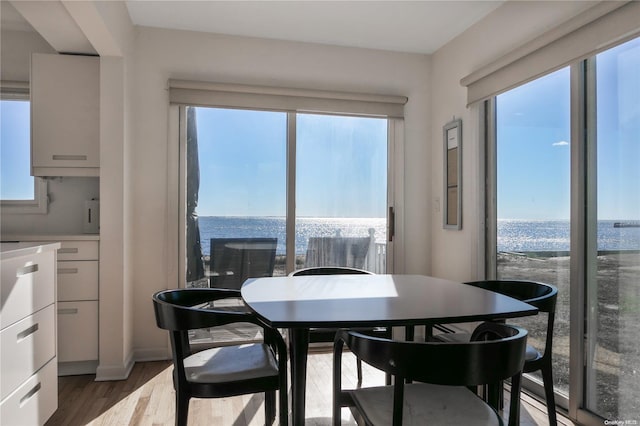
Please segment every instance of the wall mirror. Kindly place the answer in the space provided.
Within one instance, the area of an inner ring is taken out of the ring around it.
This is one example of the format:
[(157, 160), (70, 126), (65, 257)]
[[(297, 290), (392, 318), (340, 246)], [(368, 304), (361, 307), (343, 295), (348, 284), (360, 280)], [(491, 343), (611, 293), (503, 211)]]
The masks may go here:
[(444, 228), (455, 229), (461, 229), (462, 225), (461, 221), (462, 217), (462, 156), (462, 121), (458, 119), (446, 124), (443, 128), (444, 154), (444, 224)]

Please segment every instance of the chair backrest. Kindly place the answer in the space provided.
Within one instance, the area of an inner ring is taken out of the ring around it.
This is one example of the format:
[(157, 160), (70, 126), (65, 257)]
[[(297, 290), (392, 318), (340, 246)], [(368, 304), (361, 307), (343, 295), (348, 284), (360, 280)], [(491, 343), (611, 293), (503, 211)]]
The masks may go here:
[(467, 282), (466, 284), (503, 294), (522, 301), (536, 307), (541, 312), (545, 312), (550, 313), (555, 311), (557, 296), (557, 288), (549, 284), (539, 282), (520, 280), (484, 280), (480, 281)]
[(544, 357), (550, 357), (552, 352), (553, 336), (553, 331), (555, 316), (555, 310), (558, 291), (556, 287), (549, 284), (539, 282), (520, 280), (486, 280), (482, 281), (467, 282), (466, 284), (492, 291), (520, 300), (538, 308), (540, 312), (547, 313), (547, 327), (545, 339)]
[(240, 289), (246, 279), (273, 276), (277, 243), (277, 238), (211, 238), (210, 243), (210, 270), (212, 287), (221, 288)]
[(397, 341), (369, 336), (353, 331), (341, 331), (338, 337), (343, 340), (355, 355), (372, 366), (395, 376), (399, 380), (410, 380), (441, 385), (460, 386), (470, 386), (492, 384), (520, 374), (524, 366), (527, 333), (525, 329), (505, 324), (491, 323), (484, 337), (490, 340), (475, 341), (463, 343), (422, 342)]
[(152, 297), (157, 326), (163, 329), (177, 332), (209, 327), (221, 326), (236, 322), (250, 322), (260, 324), (250, 312), (241, 310), (235, 311), (227, 309), (217, 309), (211, 304), (217, 300), (229, 298), (241, 298), (240, 290), (197, 288), (185, 288), (183, 289), (174, 289), (157, 292)]
[(312, 267), (300, 269), (296, 270), (289, 274), (291, 276), (323, 275), (355, 274), (369, 274), (373, 275), (375, 273), (361, 269), (345, 267), (334, 267), (328, 266), (326, 267)]
[(305, 260), (305, 267), (312, 267), (331, 266), (344, 267), (363, 268), (369, 249), (371, 241), (371, 237), (310, 237), (308, 243)]

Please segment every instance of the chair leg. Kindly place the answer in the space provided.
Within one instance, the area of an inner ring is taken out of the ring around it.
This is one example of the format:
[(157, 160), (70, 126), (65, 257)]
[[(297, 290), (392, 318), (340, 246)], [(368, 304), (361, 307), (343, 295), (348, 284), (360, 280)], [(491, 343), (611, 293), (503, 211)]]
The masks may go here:
[(551, 426), (557, 426), (557, 419), (556, 412), (555, 399), (553, 385), (552, 370), (551, 365), (544, 365), (541, 370), (542, 375), (548, 414), (549, 424)]
[(187, 426), (188, 415), (189, 403), (189, 397), (183, 395), (178, 391), (176, 389), (176, 402), (175, 425), (178, 426)]
[(288, 426), (289, 418), (288, 400), (288, 396), (287, 385), (282, 386), (278, 392), (279, 398), (279, 426)]
[(360, 388), (362, 384), (363, 377), (362, 370), (362, 362), (360, 358), (357, 358), (357, 387)]
[(509, 412), (508, 426), (518, 426), (520, 423), (520, 412), (521, 378), (521, 374), (516, 374), (518, 375), (512, 377), (511, 384), (511, 390)]
[(265, 425), (272, 425), (275, 419), (276, 413), (276, 406), (275, 408), (276, 402), (275, 391), (266, 391), (265, 394)]

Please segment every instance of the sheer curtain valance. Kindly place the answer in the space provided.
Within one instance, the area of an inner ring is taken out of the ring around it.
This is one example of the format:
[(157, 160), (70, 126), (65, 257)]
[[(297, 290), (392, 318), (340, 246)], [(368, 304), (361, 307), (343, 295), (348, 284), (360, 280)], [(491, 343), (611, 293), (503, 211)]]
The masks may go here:
[(202, 82), (169, 79), (170, 103), (182, 105), (224, 107), (306, 112), (363, 115), (396, 118), (403, 118), (405, 105), (408, 99), (404, 96), (396, 96), (326, 91), (301, 89)]
[(484, 100), (550, 72), (559, 69), (576, 61), (584, 59), (637, 36), (640, 32), (640, 2), (604, 1), (506, 55), (479, 69), (462, 79), (460, 83), (468, 88), (467, 104)]

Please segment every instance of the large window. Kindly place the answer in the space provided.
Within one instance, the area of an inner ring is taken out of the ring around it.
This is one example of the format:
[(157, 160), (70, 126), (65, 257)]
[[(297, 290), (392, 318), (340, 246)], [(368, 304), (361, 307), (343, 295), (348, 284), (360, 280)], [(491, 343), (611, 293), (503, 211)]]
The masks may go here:
[(30, 146), (30, 102), (22, 96), (10, 96), (14, 99), (5, 99), (6, 95), (4, 92), (0, 103), (0, 197), (3, 213), (46, 213), (47, 198), (45, 181), (40, 178), (35, 178), (30, 175), (30, 163), (31, 159)]
[[(640, 168), (640, 39), (635, 39), (499, 95), (491, 105), (495, 105), (495, 134), (488, 147), (490, 182), (496, 182), (489, 190), (489, 200), (495, 199), (495, 205), (489, 204), (488, 269), (489, 276), (538, 280), (556, 285), (559, 289), (554, 336), (553, 369), (558, 403), (577, 407), (574, 413), (583, 423), (595, 424), (636, 424), (640, 410), (640, 327)], [(535, 319), (525, 319), (520, 323), (530, 330), (529, 344), (540, 345)], [(537, 378), (528, 384), (535, 388)]]

